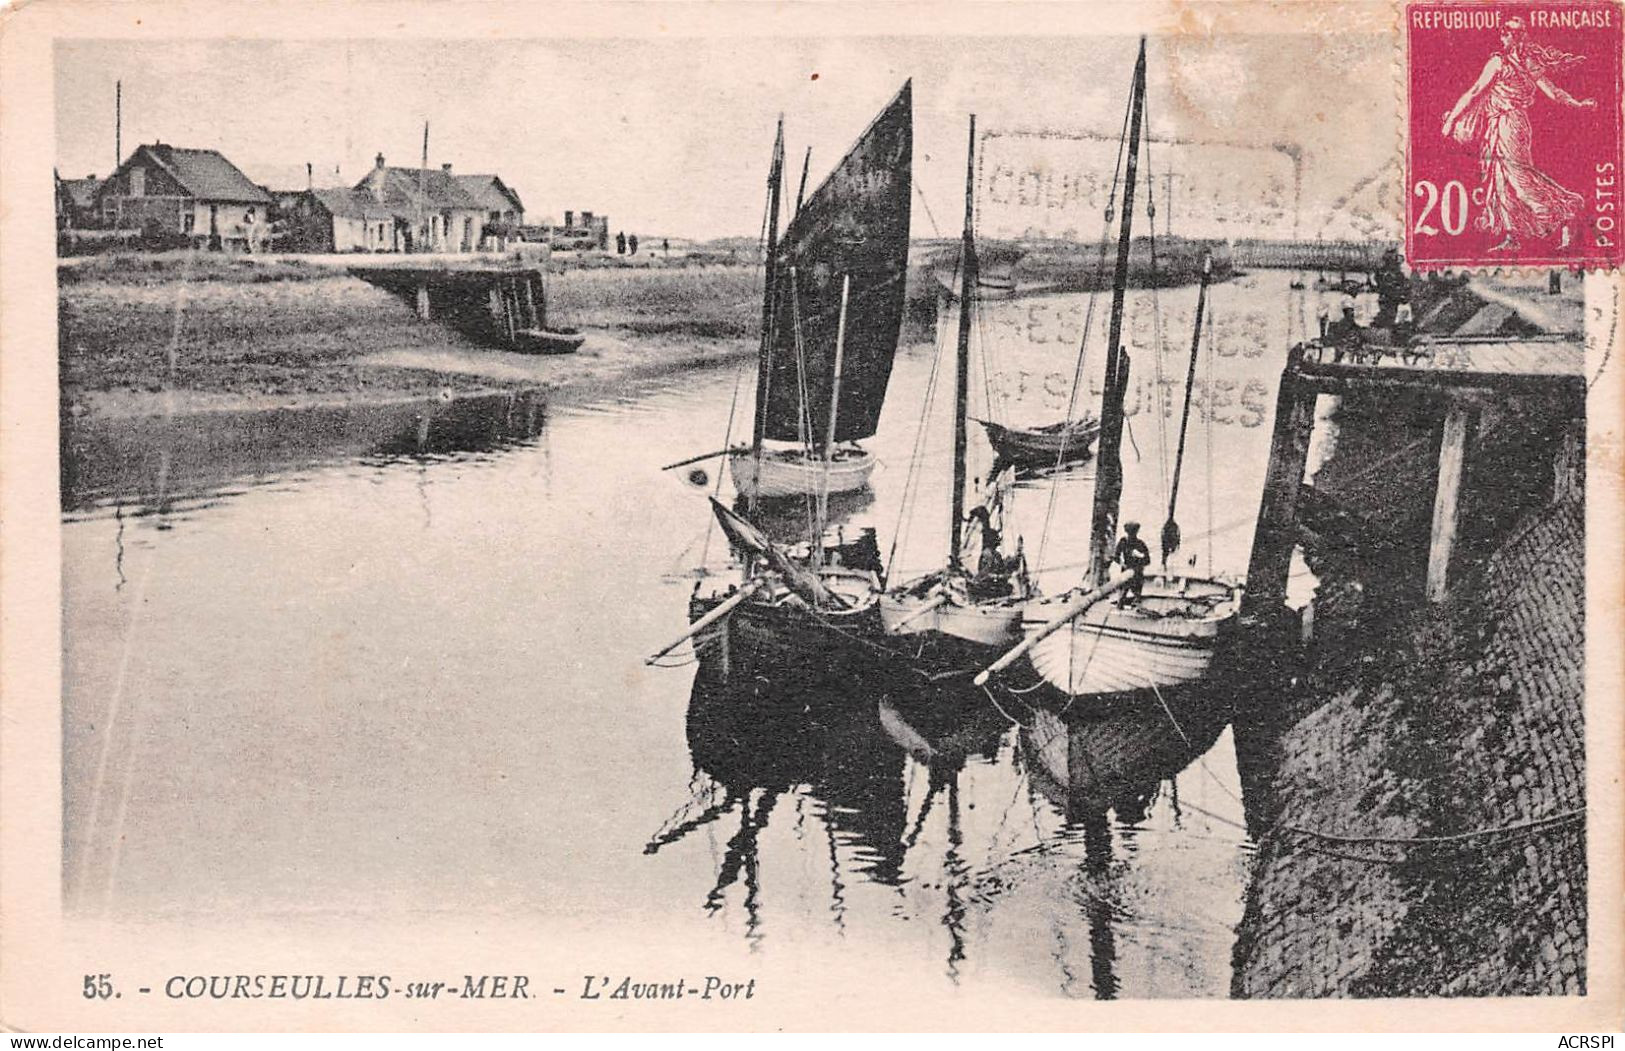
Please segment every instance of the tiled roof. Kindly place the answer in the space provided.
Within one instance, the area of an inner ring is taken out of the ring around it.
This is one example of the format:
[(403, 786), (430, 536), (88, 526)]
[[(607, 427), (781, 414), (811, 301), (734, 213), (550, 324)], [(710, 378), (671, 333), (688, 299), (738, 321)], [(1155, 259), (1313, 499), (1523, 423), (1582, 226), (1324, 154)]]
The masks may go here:
[[(425, 169), (388, 167), (382, 169), (386, 178), (383, 203), (395, 208), (414, 209), (419, 206), (419, 187), (422, 187), (424, 205), (430, 208), (449, 208), (477, 210), (480, 206), (459, 184), (455, 177), (441, 169)], [(369, 180), (377, 178), (377, 168), (356, 189), (370, 194)]]
[(339, 217), (369, 219), (388, 219), (400, 215), (409, 215), (401, 209), (378, 203), (367, 191), (354, 189), (317, 189), (310, 191), (332, 215)]
[(511, 201), (515, 209), (523, 211), (523, 205), (518, 194), (495, 174), (468, 174), (452, 176), (467, 195), (476, 200), (485, 189), (494, 185), (498, 192), (502, 194)]
[(143, 150), (159, 163), (193, 196), (200, 199), (269, 204), (271, 200), (264, 190), (253, 182), (218, 151), (180, 148), (164, 144), (143, 145)]
[(96, 192), (101, 184), (101, 180), (93, 178), (69, 179), (60, 180), (62, 185), (75, 207), (82, 208), (90, 208), (94, 206), (94, 200)]

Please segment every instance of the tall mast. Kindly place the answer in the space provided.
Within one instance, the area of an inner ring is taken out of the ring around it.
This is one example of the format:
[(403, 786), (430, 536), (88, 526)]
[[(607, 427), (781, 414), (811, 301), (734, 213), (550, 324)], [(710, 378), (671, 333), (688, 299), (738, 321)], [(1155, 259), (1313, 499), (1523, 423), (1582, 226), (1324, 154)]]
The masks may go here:
[(975, 114), (970, 117), (967, 157), (965, 211), (962, 253), (962, 272), (956, 365), (953, 472), (949, 561), (950, 568), (960, 569), (965, 493), (967, 438), (967, 400), (969, 349), (972, 324), (973, 299), (977, 285), (977, 263), (974, 239)]
[(794, 216), (799, 214), (803, 201), (810, 165), (811, 146), (808, 146), (804, 157), (804, 162), (796, 199)]
[(1205, 305), (1211, 276), (1211, 256), (1204, 255), (1185, 389), (1178, 443), (1169, 496), (1168, 510), (1161, 539), (1162, 562), (1165, 569), (1170, 555), (1180, 547), (1181, 535), (1175, 515), (1187, 435)]
[[(777, 279), (776, 259), (784, 145), (784, 127), (782, 113), (779, 119), (768, 180), (769, 214), (765, 248), (766, 252), (764, 287), (752, 451), (756, 472), (759, 478), (762, 446), (766, 425), (767, 399), (772, 347), (772, 330)], [(758, 486), (752, 487), (748, 502), (752, 512), (756, 508)]]
[(1117, 530), (1122, 486), (1121, 442), (1123, 423), (1123, 403), (1128, 377), (1129, 362), (1120, 342), (1129, 265), (1133, 209), (1144, 104), (1146, 45), (1142, 36), (1132, 84), (1129, 137), (1121, 219), (1104, 374), (1102, 410), (1090, 539), (1090, 578), (1096, 587), (1106, 583)]

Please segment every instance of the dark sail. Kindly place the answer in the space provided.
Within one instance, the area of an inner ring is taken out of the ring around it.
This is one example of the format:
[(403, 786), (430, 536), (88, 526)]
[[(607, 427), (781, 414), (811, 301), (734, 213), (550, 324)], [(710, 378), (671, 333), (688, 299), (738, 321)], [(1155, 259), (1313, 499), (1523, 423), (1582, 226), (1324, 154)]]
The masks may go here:
[[(765, 407), (763, 436), (771, 440), (795, 442), (804, 438), (822, 446), (828, 433), (843, 279), (850, 276), (839, 398), (836, 403), (835, 441), (855, 441), (874, 434), (891, 372), (903, 312), (910, 226), (912, 139), (911, 83), (906, 83), (895, 99), (883, 110), (822, 185), (805, 201), (778, 247), (770, 338), (764, 342)], [(805, 374), (796, 363), (798, 328)], [(803, 417), (802, 383), (807, 395)]]

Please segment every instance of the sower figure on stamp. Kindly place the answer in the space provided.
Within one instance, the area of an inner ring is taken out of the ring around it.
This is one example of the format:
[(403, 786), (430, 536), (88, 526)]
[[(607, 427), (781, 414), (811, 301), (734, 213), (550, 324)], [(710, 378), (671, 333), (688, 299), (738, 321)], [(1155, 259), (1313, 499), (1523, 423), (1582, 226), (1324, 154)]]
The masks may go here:
[(1113, 559), (1131, 571), (1132, 576), (1124, 588), (1119, 603), (1120, 607), (1140, 600), (1143, 589), (1146, 567), (1151, 563), (1151, 554), (1145, 542), (1138, 537), (1139, 523), (1134, 521), (1124, 522), (1124, 535), (1118, 542)]
[(1475, 221), (1475, 228), (1503, 237), (1490, 251), (1511, 251), (1519, 248), (1519, 237), (1547, 237), (1561, 230), (1560, 248), (1568, 247), (1572, 238), (1571, 224), (1585, 204), (1581, 195), (1565, 188), (1537, 168), (1532, 156), (1532, 128), (1528, 114), (1537, 90), (1551, 100), (1576, 108), (1595, 108), (1595, 99), (1578, 100), (1550, 82), (1547, 75), (1581, 62), (1583, 58), (1530, 41), (1522, 19), (1508, 19), (1501, 34), (1502, 50), (1490, 56), (1477, 80), (1444, 116), (1442, 134), (1458, 142), (1479, 147), (1481, 184), (1473, 199), (1482, 194), (1483, 211)]

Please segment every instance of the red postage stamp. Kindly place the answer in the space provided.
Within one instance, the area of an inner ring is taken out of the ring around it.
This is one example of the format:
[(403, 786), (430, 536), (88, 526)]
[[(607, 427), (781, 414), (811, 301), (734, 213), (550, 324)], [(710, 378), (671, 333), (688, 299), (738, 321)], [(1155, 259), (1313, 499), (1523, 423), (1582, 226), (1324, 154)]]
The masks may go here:
[(1409, 2), (1404, 13), (1408, 43), (1407, 258), (1414, 269), (1528, 266), (1596, 269), (1618, 267), (1622, 260), (1621, 104), (1622, 8), (1619, 2), (1549, 2), (1486, 0), (1431, 2)]

